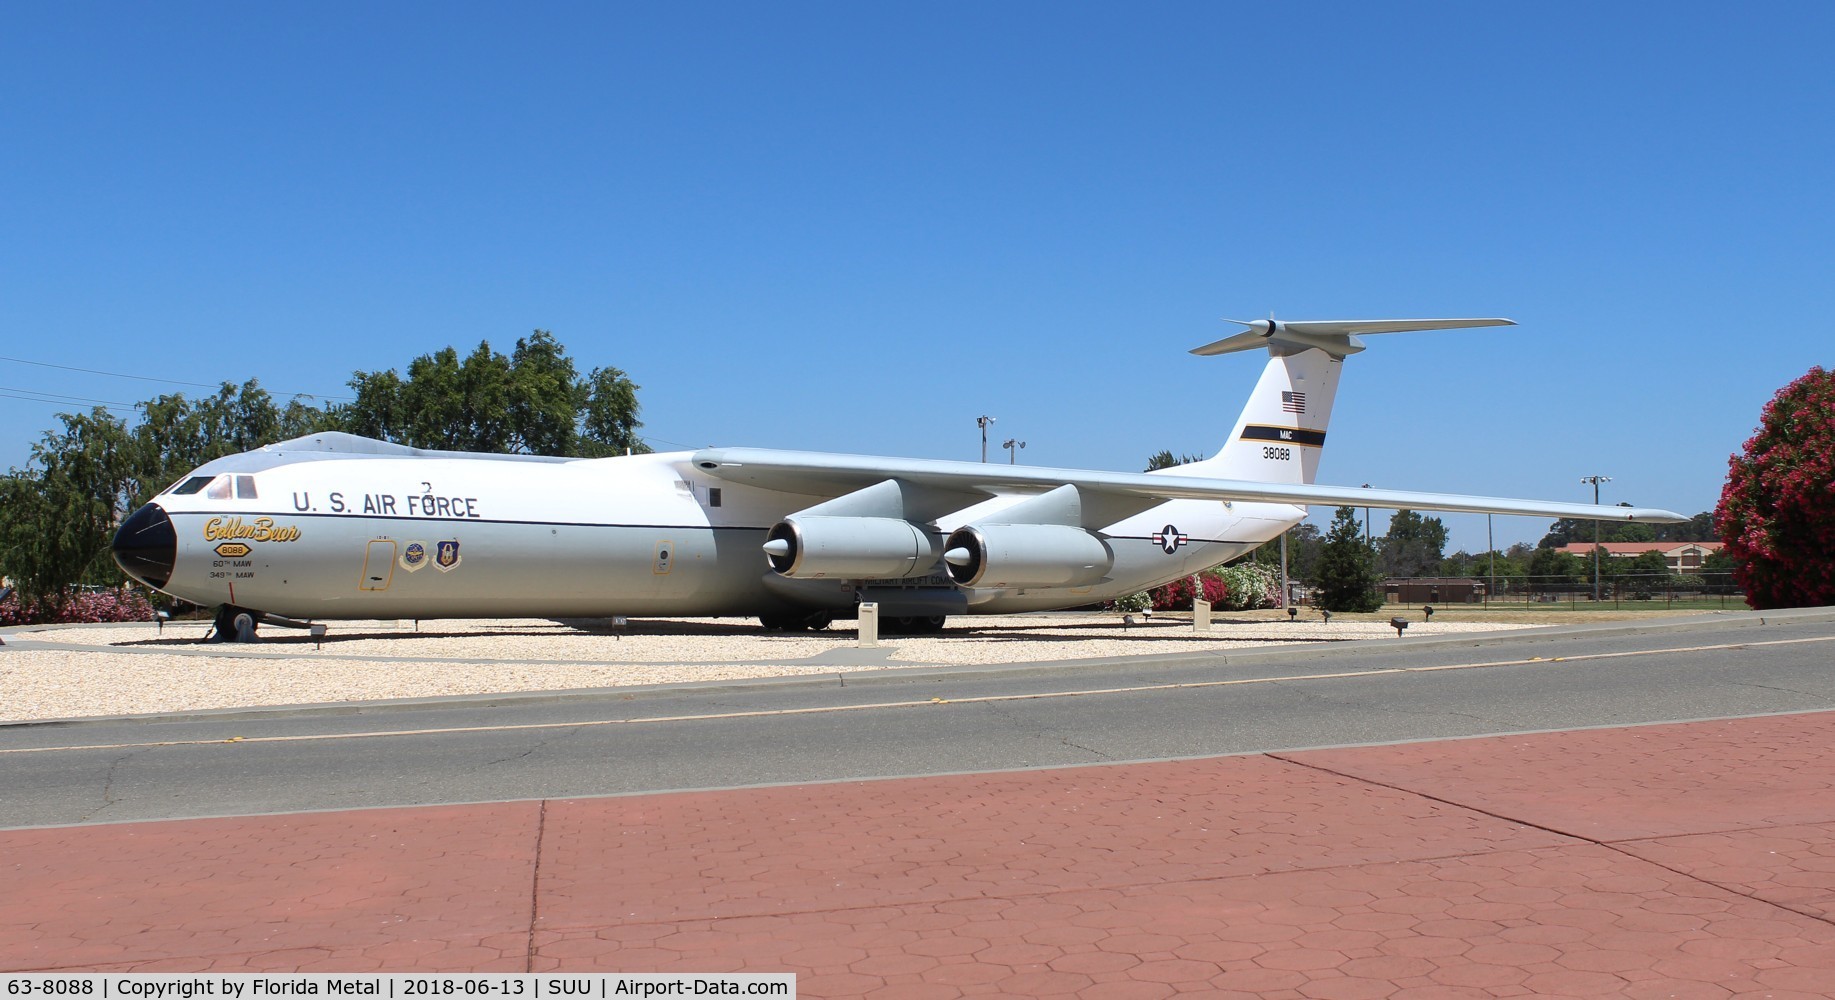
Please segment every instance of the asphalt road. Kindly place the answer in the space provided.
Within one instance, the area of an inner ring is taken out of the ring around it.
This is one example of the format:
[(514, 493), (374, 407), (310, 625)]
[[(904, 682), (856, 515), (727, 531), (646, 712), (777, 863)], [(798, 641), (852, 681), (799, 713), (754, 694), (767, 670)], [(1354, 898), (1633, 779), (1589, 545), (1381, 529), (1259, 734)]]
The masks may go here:
[(409, 705), (0, 727), (0, 828), (329, 809), (594, 795), (1116, 762), (1835, 708), (1835, 611), (1792, 615), (1734, 615), (1669, 625), (1611, 626), (1457, 639), (1263, 650), (1245, 654), (1137, 658), (1118, 662), (901, 673), (650, 689), (612, 695), (521, 697)]

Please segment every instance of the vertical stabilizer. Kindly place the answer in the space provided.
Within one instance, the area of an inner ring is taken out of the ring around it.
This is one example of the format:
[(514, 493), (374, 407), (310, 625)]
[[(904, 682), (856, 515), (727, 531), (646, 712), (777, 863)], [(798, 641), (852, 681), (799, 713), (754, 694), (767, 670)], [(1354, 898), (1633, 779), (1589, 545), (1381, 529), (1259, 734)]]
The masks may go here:
[(1175, 474), (1276, 483), (1315, 483), (1343, 361), (1317, 349), (1272, 355), (1230, 435), (1219, 452), (1210, 459), (1177, 468)]

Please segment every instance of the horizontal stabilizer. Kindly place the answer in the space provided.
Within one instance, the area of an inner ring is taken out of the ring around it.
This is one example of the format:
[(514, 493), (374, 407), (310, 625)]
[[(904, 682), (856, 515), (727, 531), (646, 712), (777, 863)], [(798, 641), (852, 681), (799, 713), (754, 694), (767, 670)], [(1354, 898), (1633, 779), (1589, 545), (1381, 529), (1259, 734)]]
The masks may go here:
[(1513, 320), (1501, 318), (1454, 318), (1442, 319), (1296, 321), (1262, 320), (1249, 321), (1225, 320), (1249, 328), (1242, 333), (1193, 349), (1190, 353), (1203, 356), (1213, 356), (1264, 347), (1286, 353), (1315, 348), (1339, 358), (1365, 350), (1359, 335), (1516, 325)]

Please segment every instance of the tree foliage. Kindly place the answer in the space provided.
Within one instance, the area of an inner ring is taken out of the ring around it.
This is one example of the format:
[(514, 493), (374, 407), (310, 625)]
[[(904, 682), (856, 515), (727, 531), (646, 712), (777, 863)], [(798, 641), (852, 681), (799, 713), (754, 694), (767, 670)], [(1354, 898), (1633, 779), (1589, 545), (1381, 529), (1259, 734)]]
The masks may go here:
[(621, 370), (605, 366), (582, 379), (562, 345), (547, 331), (538, 330), (518, 341), (510, 355), (504, 355), (483, 341), (463, 360), (452, 346), (417, 358), (408, 364), (405, 378), (393, 371), (355, 373), (349, 382), (357, 398), (337, 411), (336, 418), (349, 432), (421, 448), (497, 453), (596, 457), (649, 450), (637, 436), (638, 388)]
[(1557, 548), (1538, 548), (1530, 559), (1528, 566), (1529, 586), (1543, 593), (1577, 588), (1589, 571), (1590, 562), (1585, 562), (1579, 557)]
[(450, 347), (412, 360), (405, 378), (394, 371), (353, 373), (354, 402), (336, 407), (316, 406), (299, 397), (280, 407), (254, 379), (195, 399), (179, 394), (160, 395), (138, 405), (139, 420), (132, 426), (101, 407), (86, 414), (59, 414), (62, 429), (45, 433), (25, 467), (0, 476), (0, 572), (12, 578), (33, 613), (67, 606), (77, 585), (115, 585), (124, 582), (108, 553), (113, 531), (123, 518), (187, 472), (217, 458), (321, 431), (338, 430), (430, 448), (551, 455), (600, 456), (649, 451), (638, 436), (638, 387), (619, 369), (602, 366), (582, 379), (561, 344), (546, 331), (519, 340), (509, 357), (493, 351), (485, 341), (463, 359)]
[(1559, 547), (1574, 543), (1593, 544), (1596, 540), (1594, 534), (1596, 523), (1598, 527), (1597, 542), (1685, 542), (1718, 540), (1719, 535), (1714, 526), (1712, 512), (1701, 512), (1684, 522), (1676, 524), (1651, 524), (1615, 521), (1599, 522), (1574, 518), (1565, 518), (1555, 521), (1539, 543), (1539, 547)]
[(1149, 458), (1145, 471), (1155, 471), (1203, 461), (1203, 457), (1186, 454), (1182, 454), (1176, 457), (1170, 450), (1162, 450)]
[(1380, 581), (1374, 554), (1364, 540), (1355, 507), (1338, 507), (1321, 547), (1313, 579), (1319, 607), (1329, 611), (1375, 611), (1382, 605), (1382, 599), (1378, 589)]
[(1379, 548), (1381, 570), (1386, 576), (1412, 578), (1439, 573), (1448, 534), (1446, 527), (1438, 517), (1424, 517), (1408, 509), (1401, 509), (1394, 514)]
[(1816, 367), (1784, 388), (1763, 408), (1759, 429), (1729, 461), (1729, 474), (1715, 513), (1715, 522), (1748, 603), (1755, 609), (1835, 605), (1835, 456), (1835, 374)]

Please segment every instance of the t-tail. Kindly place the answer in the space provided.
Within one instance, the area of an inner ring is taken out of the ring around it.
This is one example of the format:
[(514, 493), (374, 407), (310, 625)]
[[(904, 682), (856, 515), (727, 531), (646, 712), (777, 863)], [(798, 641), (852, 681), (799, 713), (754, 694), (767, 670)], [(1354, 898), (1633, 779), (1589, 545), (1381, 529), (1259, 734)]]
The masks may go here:
[(1270, 358), (1228, 440), (1214, 457), (1167, 471), (1171, 474), (1273, 483), (1312, 484), (1315, 480), (1344, 358), (1366, 349), (1360, 335), (1514, 325), (1513, 321), (1501, 318), (1326, 321), (1229, 320), (1249, 328), (1237, 335), (1191, 350), (1193, 354), (1209, 356), (1266, 348)]

